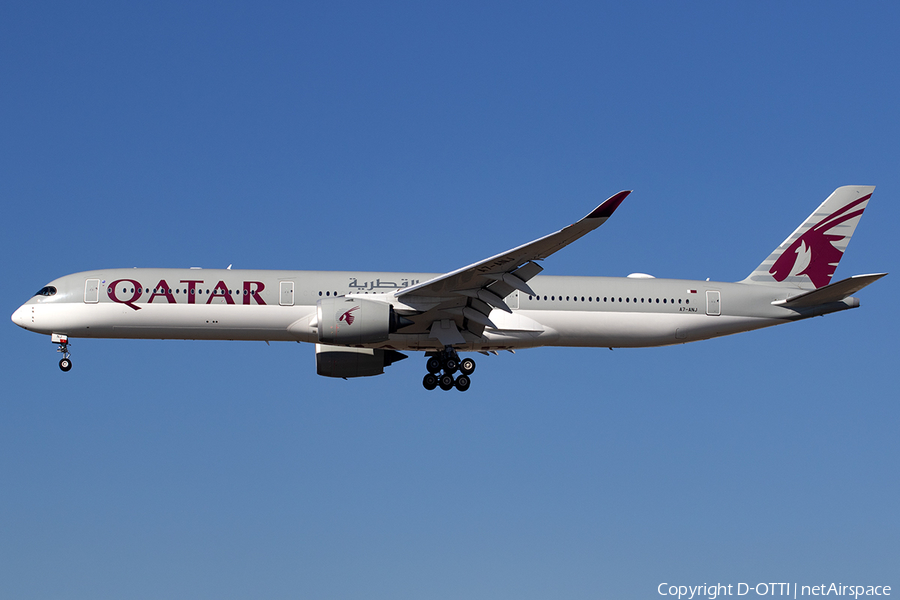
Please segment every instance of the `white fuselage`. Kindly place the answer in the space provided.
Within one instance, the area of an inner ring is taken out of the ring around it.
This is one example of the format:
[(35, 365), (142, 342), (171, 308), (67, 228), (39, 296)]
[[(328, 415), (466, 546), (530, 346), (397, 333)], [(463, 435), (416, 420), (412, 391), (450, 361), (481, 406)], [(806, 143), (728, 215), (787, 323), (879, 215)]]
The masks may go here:
[[(191, 269), (108, 269), (74, 274), (52, 281), (53, 295), (37, 295), (14, 312), (13, 322), (31, 331), (70, 337), (247, 340), (319, 342), (316, 318), (317, 303), (323, 298), (356, 296), (389, 303), (401, 314), (423, 311), (409, 296), (398, 299), (395, 293), (433, 278), (435, 274)], [(755, 329), (856, 306), (854, 299), (804, 312), (772, 305), (798, 292), (784, 287), (701, 281), (631, 278), (537, 276), (529, 282), (535, 296), (517, 290), (505, 299), (512, 313), (494, 309), (489, 316), (494, 326), (485, 327), (482, 334), (454, 347), (459, 350), (482, 351), (545, 346), (618, 347), (658, 346), (689, 342)], [(412, 326), (399, 329), (383, 342), (363, 346), (407, 350), (434, 350), (442, 347), (426, 328)]]

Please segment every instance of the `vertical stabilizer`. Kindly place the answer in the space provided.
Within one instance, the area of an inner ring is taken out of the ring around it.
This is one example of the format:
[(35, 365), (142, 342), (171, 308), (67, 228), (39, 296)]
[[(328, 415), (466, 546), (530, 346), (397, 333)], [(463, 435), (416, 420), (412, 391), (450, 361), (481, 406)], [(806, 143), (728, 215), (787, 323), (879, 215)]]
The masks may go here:
[(829, 284), (874, 190), (874, 186), (845, 186), (837, 189), (779, 246), (741, 283), (782, 284), (808, 290), (820, 288)]

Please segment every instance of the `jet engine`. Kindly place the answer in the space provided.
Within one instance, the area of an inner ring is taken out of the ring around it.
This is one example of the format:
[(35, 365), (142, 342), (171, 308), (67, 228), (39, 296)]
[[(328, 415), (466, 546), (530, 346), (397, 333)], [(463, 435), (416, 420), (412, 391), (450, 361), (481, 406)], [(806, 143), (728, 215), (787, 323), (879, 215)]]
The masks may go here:
[(316, 361), (317, 373), (322, 376), (343, 378), (360, 377), (380, 375), (384, 372), (384, 367), (408, 357), (402, 353), (392, 350), (360, 348), (351, 348), (316, 344)]
[(412, 322), (398, 316), (390, 304), (361, 298), (335, 297), (320, 299), (317, 304), (317, 328), (319, 341), (325, 344), (345, 345), (349, 346), (383, 342), (400, 327)]

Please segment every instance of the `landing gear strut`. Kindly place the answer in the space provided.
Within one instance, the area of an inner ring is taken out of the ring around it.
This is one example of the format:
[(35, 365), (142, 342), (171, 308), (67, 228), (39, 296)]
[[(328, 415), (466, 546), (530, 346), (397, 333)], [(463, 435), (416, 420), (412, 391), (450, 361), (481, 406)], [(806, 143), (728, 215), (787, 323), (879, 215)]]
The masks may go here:
[[(460, 391), (465, 391), (470, 387), (471, 381), (469, 376), (475, 369), (475, 361), (470, 358), (460, 359), (457, 353), (451, 346), (447, 346), (441, 351), (427, 353), (428, 359), (426, 365), (428, 372), (423, 379), (423, 386), (428, 390), (434, 390), (437, 386), (446, 391), (455, 387)], [(454, 378), (454, 374), (458, 371), (462, 374)]]
[(72, 363), (68, 349), (68, 341), (67, 336), (53, 334), (51, 338), (52, 343), (60, 344), (56, 351), (63, 354), (63, 356), (59, 362), (60, 369), (64, 372), (68, 372), (72, 367)]

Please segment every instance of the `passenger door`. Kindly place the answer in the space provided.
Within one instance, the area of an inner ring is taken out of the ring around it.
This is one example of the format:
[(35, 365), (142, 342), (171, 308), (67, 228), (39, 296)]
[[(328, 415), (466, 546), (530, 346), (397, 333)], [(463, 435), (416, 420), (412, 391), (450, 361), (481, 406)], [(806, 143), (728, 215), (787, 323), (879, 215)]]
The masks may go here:
[(88, 279), (85, 281), (84, 294), (84, 303), (99, 303), (100, 279)]
[(282, 306), (294, 306), (294, 281), (280, 281), (280, 289), (279, 304)]
[(717, 290), (707, 290), (706, 294), (707, 298), (707, 315), (713, 316), (717, 316), (721, 314), (720, 303), (720, 292)]

